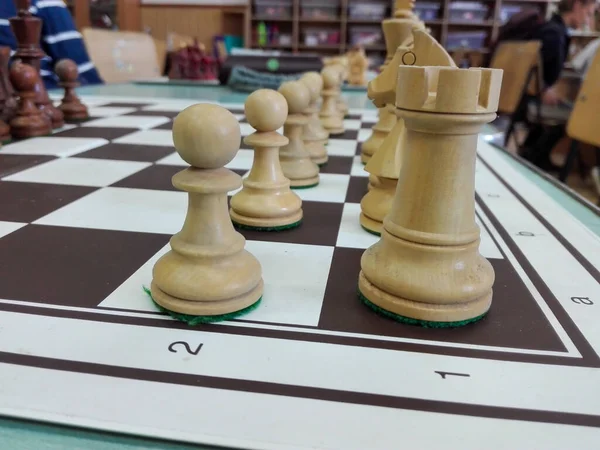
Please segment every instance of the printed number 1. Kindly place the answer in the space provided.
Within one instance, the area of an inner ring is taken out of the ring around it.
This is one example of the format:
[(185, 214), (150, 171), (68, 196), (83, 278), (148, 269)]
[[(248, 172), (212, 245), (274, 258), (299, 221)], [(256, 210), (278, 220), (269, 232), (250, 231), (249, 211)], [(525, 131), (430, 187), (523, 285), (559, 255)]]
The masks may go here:
[(176, 346), (179, 345), (183, 346), (188, 353), (194, 355), (198, 355), (203, 345), (203, 344), (198, 345), (196, 349), (192, 350), (188, 343), (184, 341), (178, 341), (170, 344), (168, 348), (169, 352), (177, 353)]

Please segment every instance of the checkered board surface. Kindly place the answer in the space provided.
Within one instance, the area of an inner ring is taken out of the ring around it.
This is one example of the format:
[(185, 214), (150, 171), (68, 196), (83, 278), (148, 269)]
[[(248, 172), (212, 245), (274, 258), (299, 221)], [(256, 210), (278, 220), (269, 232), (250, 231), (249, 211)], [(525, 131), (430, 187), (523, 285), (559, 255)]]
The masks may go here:
[[(491, 313), (479, 323), (455, 330), (434, 330), (399, 324), (372, 312), (359, 302), (356, 293), (361, 254), (378, 239), (359, 227), (360, 200), (366, 192), (368, 176), (357, 156), (377, 117), (373, 110), (350, 110), (345, 134), (331, 139), (328, 148), (330, 159), (316, 188), (296, 191), (303, 198), (304, 220), (302, 227), (277, 234), (243, 231), (248, 249), (262, 262), (265, 291), (261, 307), (238, 320), (192, 328), (158, 312), (141, 289), (151, 281), (151, 268), (184, 221), (188, 197), (171, 186), (171, 177), (186, 166), (174, 151), (171, 133), (172, 119), (192, 101), (83, 97), (93, 117), (81, 125), (68, 125), (49, 136), (9, 143), (0, 149), (0, 348), (0, 414), (190, 442), (254, 449), (397, 449), (398, 439), (424, 450), (459, 441), (462, 449), (478, 449), (484, 435), (487, 448), (570, 448), (574, 438), (586, 449), (600, 443), (600, 336), (599, 239), (521, 173), (482, 138), (479, 142), (476, 183), (476, 213), (482, 234), (481, 251), (497, 272)], [(252, 165), (253, 151), (243, 146), (228, 167), (244, 177)], [(242, 104), (223, 104), (238, 118), (243, 136), (254, 131), (245, 121)]]

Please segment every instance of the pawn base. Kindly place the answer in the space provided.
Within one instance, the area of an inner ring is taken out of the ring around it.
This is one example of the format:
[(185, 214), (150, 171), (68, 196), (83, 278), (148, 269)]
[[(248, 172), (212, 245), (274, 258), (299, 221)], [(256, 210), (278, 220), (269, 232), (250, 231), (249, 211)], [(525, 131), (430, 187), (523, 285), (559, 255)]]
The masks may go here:
[(259, 301), (263, 295), (264, 283), (262, 280), (252, 289), (246, 293), (234, 298), (216, 301), (191, 301), (174, 297), (160, 289), (153, 280), (151, 284), (151, 296), (155, 303), (169, 312), (187, 316), (205, 317), (209, 319), (212, 317), (232, 314), (239, 313)]
[(244, 216), (230, 209), (230, 215), (234, 226), (243, 229), (250, 229), (260, 231), (280, 231), (295, 228), (301, 224), (303, 216), (303, 211), (300, 210), (288, 216), (272, 218), (259, 217), (261, 218)]
[(37, 105), (41, 112), (47, 116), (51, 123), (52, 129), (58, 129), (64, 127), (64, 117), (63, 113), (59, 109), (55, 107), (50, 103), (46, 103)]
[(64, 103), (59, 106), (60, 111), (63, 113), (65, 121), (74, 122), (85, 120), (89, 118), (89, 114), (88, 109), (84, 104), (80, 103)]
[(402, 322), (422, 325), (422, 326), (443, 328), (448, 327), (459, 327), (476, 321), (482, 318), (490, 309), (493, 293), (491, 289), (483, 296), (469, 302), (450, 304), (430, 304), (397, 297), (380, 289), (367, 280), (362, 270), (359, 275), (359, 295), (379, 310), (379, 312), (389, 317), (393, 317)]
[(290, 180), (290, 188), (293, 189), (305, 189), (315, 187), (319, 184), (320, 179), (318, 175), (314, 177), (308, 178), (306, 179), (302, 179)]
[(157, 308), (177, 320), (184, 322), (191, 326), (194, 326), (206, 323), (215, 323), (233, 319), (249, 313), (257, 308), (261, 302), (262, 296), (258, 301), (244, 309), (227, 314), (206, 316), (196, 316), (183, 314), (169, 310), (156, 302), (153, 297), (151, 290), (144, 287), (145, 292), (147, 293)]
[(49, 135), (52, 131), (50, 127), (50, 120), (41, 114), (35, 114), (37, 115), (25, 116), (19, 116), (13, 119), (10, 124), (11, 136), (16, 139), (24, 139), (29, 138)]
[(324, 129), (328, 132), (330, 136), (340, 135), (345, 132), (343, 120), (340, 116), (334, 116), (321, 117), (321, 122)]
[(325, 147), (325, 140), (316, 140), (314, 141), (304, 141), (305, 148), (309, 155), (311, 160), (316, 164), (320, 166), (326, 164), (328, 160), (328, 156), (327, 151)]
[(370, 233), (375, 235), (380, 236), (383, 225), (383, 223), (373, 219), (367, 216), (362, 212), (360, 215), (360, 223), (361, 227)]

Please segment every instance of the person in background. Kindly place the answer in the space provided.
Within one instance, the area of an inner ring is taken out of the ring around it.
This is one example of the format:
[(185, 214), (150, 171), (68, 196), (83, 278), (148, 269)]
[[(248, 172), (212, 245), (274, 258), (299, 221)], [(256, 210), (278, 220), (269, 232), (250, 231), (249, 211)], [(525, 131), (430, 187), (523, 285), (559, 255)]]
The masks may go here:
[[(103, 84), (103, 81), (89, 56), (81, 35), (76, 29), (72, 16), (63, 0), (31, 0), (30, 13), (42, 20), (41, 47), (47, 56), (41, 60), (41, 75), (47, 89), (58, 88), (58, 79), (53, 70), (54, 65), (61, 59), (66, 58), (73, 60), (79, 67), (79, 80), (82, 85)], [(17, 47), (17, 42), (10, 26), (9, 19), (17, 15), (17, 10), (13, 0), (0, 0), (0, 46), (10, 47), (14, 52)]]
[(542, 103), (546, 105), (558, 105), (561, 100), (556, 89), (556, 84), (559, 79), (569, 55), (570, 41), (570, 30), (578, 30), (593, 20), (596, 8), (596, 0), (560, 0), (557, 6), (557, 11), (534, 35), (534, 39), (539, 39), (542, 43), (541, 54), (544, 88), (542, 95)]
[[(541, 94), (542, 116), (552, 116), (568, 114), (569, 110), (563, 103), (557, 88), (557, 84), (568, 58), (571, 39), (570, 34), (572, 30), (580, 29), (593, 19), (596, 9), (596, 0), (559, 0), (557, 10), (549, 19), (534, 27), (528, 26), (526, 32), (526, 40), (541, 40), (541, 48), (540, 55), (543, 84)], [(523, 157), (544, 170), (555, 171), (561, 169), (553, 164), (550, 159), (551, 150), (562, 137), (561, 127), (555, 127), (547, 130), (540, 124), (532, 124), (519, 153)], [(529, 113), (536, 115), (530, 108), (537, 107), (530, 96), (525, 96), (516, 117), (517, 121), (525, 119)], [(512, 26), (519, 28), (517, 24)]]

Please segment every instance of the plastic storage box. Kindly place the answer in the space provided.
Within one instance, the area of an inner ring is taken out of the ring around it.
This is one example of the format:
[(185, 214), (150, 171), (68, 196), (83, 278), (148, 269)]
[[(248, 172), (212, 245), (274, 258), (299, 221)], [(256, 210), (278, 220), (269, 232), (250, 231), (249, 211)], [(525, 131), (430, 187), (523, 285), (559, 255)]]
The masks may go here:
[(349, 29), (350, 41), (351, 45), (371, 46), (374, 45), (382, 45), (384, 41), (381, 27), (365, 26), (356, 26)]
[(476, 21), (484, 21), (488, 18), (489, 12), (489, 7), (484, 4), (475, 2), (466, 2), (456, 1), (449, 4), (449, 21), (467, 21), (471, 22)]
[(254, 15), (263, 18), (291, 19), (293, 15), (293, 9), (292, 0), (255, 0), (254, 5), (255, 12)]
[(414, 13), (418, 16), (420, 20), (425, 21), (438, 20), (440, 15), (441, 3), (437, 2), (417, 2), (414, 6)]
[(319, 19), (339, 19), (340, 16), (339, 11), (340, 6), (339, 1), (329, 0), (302, 0), (300, 6), (302, 18)]
[(520, 12), (521, 12), (522, 8), (523, 7), (515, 5), (512, 5), (508, 6), (502, 6), (501, 8), (500, 15), (500, 19), (501, 23), (504, 23), (509, 20), (511, 16)]
[(323, 28), (313, 28), (304, 28), (304, 45), (314, 47), (322, 45), (336, 45), (340, 43), (340, 32), (339, 30)]
[(463, 31), (459, 32), (448, 32), (445, 46), (447, 50), (453, 50), (461, 48), (472, 49), (479, 49), (484, 48), (487, 36), (487, 32), (483, 31), (474, 31), (470, 32)]
[(385, 18), (385, 14), (387, 10), (388, 3), (382, 2), (360, 1), (352, 1), (348, 7), (348, 16), (351, 21), (352, 19), (359, 20), (382, 20)]

